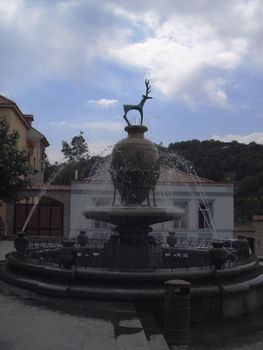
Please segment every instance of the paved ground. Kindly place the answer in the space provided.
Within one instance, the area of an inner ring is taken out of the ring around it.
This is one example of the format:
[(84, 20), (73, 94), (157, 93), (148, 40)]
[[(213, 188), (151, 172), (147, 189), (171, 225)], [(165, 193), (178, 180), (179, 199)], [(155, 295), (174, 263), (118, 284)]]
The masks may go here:
[(70, 301), (61, 300), (55, 301), (48, 298), (34, 298), (33, 293), (21, 292), (14, 288), (8, 288), (3, 284), (1, 285), (0, 304), (1, 313), (0, 324), (0, 350), (7, 350), (86, 350), (101, 349), (116, 350), (125, 349), (130, 350), (135, 349), (148, 350), (149, 348), (147, 340), (135, 310), (132, 304), (102, 303), (98, 303), (72, 300)]
[(0, 261), (5, 260), (5, 255), (10, 252), (13, 251), (14, 251), (13, 242), (14, 241), (7, 241), (3, 240), (5, 241), (0, 241)]
[[(143, 329), (141, 321), (132, 303), (100, 302), (86, 300), (64, 299), (51, 298), (29, 291), (8, 285), (0, 281), (0, 350), (98, 350), (135, 350), (168, 350), (168, 346), (157, 329), (149, 326), (147, 337)], [(7, 253), (14, 250), (12, 241), (0, 241), (0, 261), (4, 260)]]
[[(0, 281), (0, 350), (110, 350), (168, 350), (157, 332), (148, 336), (149, 343), (146, 338), (145, 333), (138, 314), (131, 303), (120, 303), (100, 302), (66, 299), (57, 299), (38, 295), (33, 292), (10, 286)], [(263, 350), (263, 309), (257, 312), (237, 319), (191, 326), (191, 350)], [(0, 241), (0, 260), (4, 259), (6, 253), (13, 250), (12, 242)]]

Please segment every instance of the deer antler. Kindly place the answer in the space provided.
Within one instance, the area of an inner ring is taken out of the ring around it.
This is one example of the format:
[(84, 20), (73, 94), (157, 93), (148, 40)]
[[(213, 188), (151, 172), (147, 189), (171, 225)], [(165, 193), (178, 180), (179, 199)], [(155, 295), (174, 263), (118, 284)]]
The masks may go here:
[(146, 92), (146, 96), (148, 96), (151, 91), (151, 87), (149, 81), (150, 80), (145, 79)]

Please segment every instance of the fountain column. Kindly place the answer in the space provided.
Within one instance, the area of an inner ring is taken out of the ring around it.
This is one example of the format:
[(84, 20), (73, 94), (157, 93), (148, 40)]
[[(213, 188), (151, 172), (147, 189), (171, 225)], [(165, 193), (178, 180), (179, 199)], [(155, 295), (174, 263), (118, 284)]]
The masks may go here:
[[(144, 133), (148, 130), (146, 126), (138, 125), (131, 125), (124, 128), (128, 134), (127, 138), (123, 139), (115, 145), (112, 153), (112, 160), (110, 168), (110, 172), (114, 188), (114, 200), (115, 211), (118, 210), (118, 204), (115, 202), (116, 192), (119, 194), (121, 203), (118, 214), (119, 218), (116, 226), (116, 230), (120, 237), (116, 240), (116, 236), (105, 245), (105, 258), (107, 261), (106, 265), (121, 268), (147, 268), (151, 267), (151, 256), (156, 249), (154, 239), (148, 236), (152, 229), (145, 219), (145, 210), (155, 206), (155, 200), (154, 193), (156, 182), (159, 176), (159, 154), (156, 146), (149, 140), (144, 137)], [(125, 213), (129, 213), (128, 217)]]

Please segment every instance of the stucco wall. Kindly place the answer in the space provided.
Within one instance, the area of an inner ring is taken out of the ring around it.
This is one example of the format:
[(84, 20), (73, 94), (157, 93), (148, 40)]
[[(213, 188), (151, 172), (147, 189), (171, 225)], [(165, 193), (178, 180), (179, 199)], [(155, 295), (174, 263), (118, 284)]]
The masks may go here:
[[(185, 228), (176, 229), (177, 237), (198, 238), (212, 238), (211, 229), (198, 229), (198, 204), (204, 200), (212, 203), (213, 209), (214, 226), (219, 238), (232, 238), (234, 225), (233, 190), (233, 185), (225, 184), (206, 184), (201, 186), (188, 185), (180, 184), (176, 185), (172, 184), (159, 184), (156, 188), (156, 195), (157, 201), (161, 206), (168, 207), (174, 206), (175, 202), (187, 203), (187, 224)], [(93, 220), (87, 220), (81, 213), (89, 207), (94, 207), (99, 199), (108, 199), (110, 205), (112, 201), (113, 195), (113, 186), (109, 183), (104, 184), (96, 183), (73, 182), (71, 189), (71, 232), (72, 236), (76, 236), (79, 230), (86, 230), (89, 235), (100, 235), (111, 230), (107, 228), (96, 229)], [(156, 233), (162, 234), (164, 242), (169, 230), (173, 230), (173, 222), (169, 222), (153, 226)], [(118, 204), (118, 195), (116, 201)]]
[[(32, 128), (26, 126), (17, 115), (12, 108), (0, 108), (0, 119), (5, 119), (9, 125), (11, 130), (17, 131), (20, 136), (17, 141), (17, 148), (20, 150), (24, 150), (30, 153), (30, 158), (29, 162), (33, 169), (37, 171), (38, 173), (31, 177), (33, 184), (39, 184), (43, 182), (43, 172), (41, 169), (41, 147), (40, 138), (35, 138), (34, 142), (29, 142), (29, 137), (28, 139), (29, 134), (33, 134), (35, 133)], [(30, 133), (30, 129), (32, 132)]]
[(27, 141), (27, 130), (28, 130), (24, 123), (20, 120), (14, 111), (10, 108), (1, 108), (0, 111), (0, 118), (6, 120), (10, 127), (10, 130), (14, 130), (18, 132), (20, 136), (17, 143), (18, 148), (22, 150), (23, 149), (29, 151), (31, 150), (31, 146), (30, 148)]

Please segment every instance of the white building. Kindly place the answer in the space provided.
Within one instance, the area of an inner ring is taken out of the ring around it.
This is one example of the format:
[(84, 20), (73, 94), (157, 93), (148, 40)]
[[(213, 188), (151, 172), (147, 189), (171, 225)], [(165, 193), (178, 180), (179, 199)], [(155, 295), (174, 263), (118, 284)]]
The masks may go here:
[[(162, 167), (160, 176), (155, 191), (157, 206), (164, 207), (178, 206), (184, 208), (184, 214), (181, 218), (174, 221), (153, 225), (153, 233), (155, 237), (160, 239), (164, 242), (169, 231), (176, 231), (177, 238), (232, 238), (234, 225), (233, 184), (225, 183), (219, 183), (209, 180), (197, 177), (169, 168)], [(113, 198), (113, 186), (106, 166), (97, 174), (85, 181), (74, 181), (71, 185), (71, 237), (77, 236), (80, 231), (86, 231), (90, 238), (108, 238), (112, 230), (112, 225), (104, 222), (86, 219), (81, 213), (89, 207), (100, 206), (111, 206)], [(116, 205), (120, 201), (117, 194)]]

